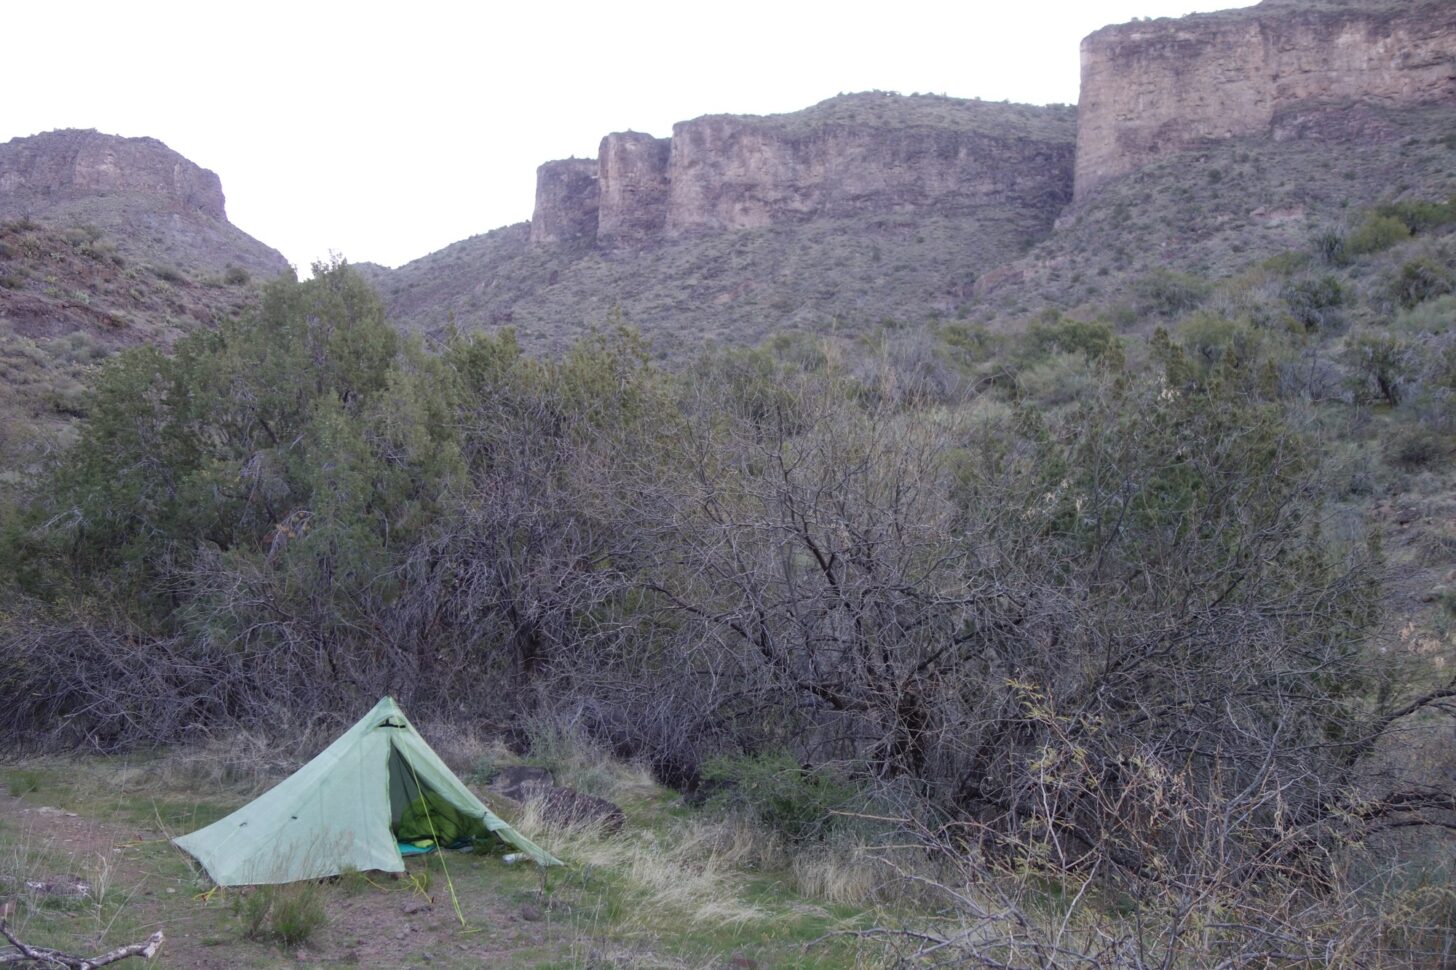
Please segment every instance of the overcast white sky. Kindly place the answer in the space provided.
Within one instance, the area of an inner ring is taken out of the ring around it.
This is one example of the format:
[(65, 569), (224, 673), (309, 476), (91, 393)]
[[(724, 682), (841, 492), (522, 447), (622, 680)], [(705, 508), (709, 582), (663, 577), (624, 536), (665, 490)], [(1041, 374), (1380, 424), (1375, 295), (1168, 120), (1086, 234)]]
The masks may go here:
[(992, 2), (738, 0), (713, 4), (626, 2), (403, 3), (333, 2), (55, 2), (4, 4), (6, 94), (0, 100), (0, 141), (66, 126), (158, 139), (221, 176), (231, 221), (282, 252), (301, 269), (335, 250), (356, 261), (398, 265), (473, 234), (530, 218), (536, 165), (548, 159), (593, 156), (602, 134), (630, 129), (667, 136), (674, 121), (720, 112), (764, 114), (796, 110), (838, 93), (876, 89), (1040, 103), (1077, 101), (1079, 38), (1104, 24), (1241, 5), (1245, 0), (1031, 0)]

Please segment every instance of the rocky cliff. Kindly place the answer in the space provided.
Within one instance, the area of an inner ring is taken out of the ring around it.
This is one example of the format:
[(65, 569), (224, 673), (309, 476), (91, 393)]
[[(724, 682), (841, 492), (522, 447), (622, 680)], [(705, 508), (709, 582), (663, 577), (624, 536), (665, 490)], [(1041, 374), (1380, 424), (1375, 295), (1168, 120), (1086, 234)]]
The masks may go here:
[(537, 169), (537, 188), (530, 240), (533, 245), (591, 245), (596, 242), (599, 202), (597, 161), (593, 159), (571, 159), (546, 162)]
[(752, 341), (773, 330), (872, 327), (884, 322), (965, 315), (994, 302), (993, 318), (1020, 321), (1031, 308), (1089, 308), (1150, 273), (1171, 269), (1214, 278), (1306, 244), (1313, 233), (1339, 226), (1348, 213), (1398, 195), (1435, 200), (1450, 194), (1456, 106), (1456, 0), (1268, 0), (1251, 8), (1104, 28), (1084, 42), (1081, 105), (1040, 107), (874, 92), (836, 97), (799, 112), (773, 116), (711, 115), (676, 124), (669, 139), (630, 131), (604, 137), (596, 159), (550, 162), (540, 168), (534, 220), (460, 243), (401, 268), (379, 281), (398, 320), (415, 329), (511, 324), (526, 342), (561, 347), (585, 325), (623, 319), (683, 348), (702, 340)]
[(662, 236), (668, 214), (671, 145), (669, 141), (641, 133), (627, 132), (609, 134), (602, 140), (599, 152), (599, 189), (600, 203), (597, 238), (602, 243), (642, 243)]
[(84, 407), (93, 365), (121, 348), (143, 344), (167, 347), (180, 335), (237, 314), (256, 301), (260, 282), (290, 269), (283, 256), (228, 223), (219, 177), (151, 138), (122, 138), (91, 131), (63, 130), (0, 143), (0, 491), (7, 470), (31, 464), (56, 436), (68, 436), (72, 420)]
[(797, 113), (774, 116), (707, 116), (675, 125), (670, 140), (639, 133), (613, 133), (602, 140), (593, 193), (588, 164), (575, 160), (549, 163), (540, 169), (531, 238), (537, 245), (593, 241), (604, 246), (639, 245), (696, 234), (799, 224), (813, 220), (926, 213), (957, 215), (1014, 210), (1028, 217), (1028, 230), (1046, 227), (1071, 196), (1075, 110), (1064, 106), (1034, 107), (935, 97), (870, 93), (838, 97)]
[(1289, 137), (1309, 130), (1312, 110), (1345, 108), (1355, 101), (1399, 105), (1456, 101), (1456, 5), (1446, 0), (1412, 0), (1400, 3), (1296, 3), (1289, 0), (1269, 0), (1249, 10), (1123, 24), (1098, 30), (1083, 42), (1075, 191), (1079, 200), (1106, 181), (1207, 140), (1247, 135)]
[(220, 178), (152, 138), (126, 138), (88, 130), (70, 129), (50, 132), (0, 143), (0, 221), (25, 217), (60, 226), (84, 226), (106, 233), (124, 254), (146, 261), (199, 271), (220, 272), (230, 266), (269, 276), (289, 269), (284, 257), (228, 223)]
[(0, 212), (40, 201), (56, 202), (68, 199), (123, 193), (149, 194), (171, 207), (225, 220), (225, 202), (218, 175), (195, 164), (151, 138), (122, 138), (88, 130), (57, 130), (32, 137), (14, 139), (0, 147)]

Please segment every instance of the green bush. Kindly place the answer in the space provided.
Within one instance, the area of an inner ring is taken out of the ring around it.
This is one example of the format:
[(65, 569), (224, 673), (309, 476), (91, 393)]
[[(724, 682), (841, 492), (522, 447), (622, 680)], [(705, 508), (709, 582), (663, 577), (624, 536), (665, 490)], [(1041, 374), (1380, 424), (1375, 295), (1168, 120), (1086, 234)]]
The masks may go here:
[(286, 946), (296, 946), (306, 942), (328, 922), (319, 884), (310, 880), (284, 885), (256, 887), (235, 900), (234, 908), (243, 925), (243, 935), (249, 939), (280, 942)]
[(1196, 308), (1206, 299), (1211, 290), (1211, 284), (1197, 277), (1168, 270), (1157, 270), (1133, 282), (1133, 293), (1137, 310), (1141, 316), (1171, 317)]
[(1306, 267), (1310, 261), (1310, 257), (1308, 253), (1297, 251), (1286, 251), (1274, 255), (1265, 260), (1261, 265), (1264, 270), (1282, 276), (1290, 276)]
[(1389, 464), (1407, 471), (1415, 471), (1438, 464), (1450, 455), (1451, 447), (1449, 436), (1434, 429), (1420, 426), (1413, 426), (1402, 429), (1387, 440), (1384, 450), (1384, 456)]
[(1016, 374), (1016, 385), (1022, 400), (1042, 408), (1049, 408), (1069, 404), (1086, 398), (1096, 389), (1100, 378), (1099, 369), (1092, 361), (1080, 354), (1057, 352)]
[(1346, 241), (1346, 246), (1350, 254), (1360, 255), (1378, 252), (1386, 249), (1409, 238), (1412, 233), (1406, 224), (1396, 217), (1372, 212), (1364, 220), (1349, 236)]
[(1456, 276), (1450, 268), (1428, 255), (1405, 262), (1390, 285), (1390, 295), (1402, 308), (1409, 309), (1432, 298), (1452, 293), (1456, 288)]
[(856, 787), (824, 766), (805, 768), (787, 752), (777, 751), (751, 755), (729, 756), (712, 759), (704, 765), (702, 773), (705, 780), (723, 786), (708, 802), (714, 808), (748, 815), (796, 844), (824, 838), (843, 819), (836, 813), (852, 806), (857, 794)]
[(228, 285), (234, 286), (245, 285), (250, 282), (251, 277), (247, 270), (234, 266), (228, 266), (223, 277), (224, 282)]
[(1349, 264), (1350, 251), (1346, 238), (1337, 232), (1327, 231), (1314, 236), (1312, 246), (1317, 256), (1324, 265), (1334, 267), (1341, 267)]
[(1327, 274), (1322, 276), (1291, 281), (1281, 290), (1281, 297), (1287, 305), (1292, 316), (1309, 331), (1326, 331), (1337, 327), (1341, 320), (1339, 309), (1345, 302), (1345, 294), (1340, 282), (1335, 276)]
[(1189, 317), (1178, 330), (1179, 341), (1190, 359), (1200, 364), (1205, 374), (1218, 367), (1248, 368), (1263, 356), (1263, 335), (1244, 322), (1231, 320), (1208, 312), (1200, 312)]
[(1029, 360), (1042, 359), (1058, 353), (1079, 354), (1091, 361), (1121, 359), (1121, 343), (1110, 326), (1102, 323), (1091, 323), (1065, 318), (1053, 312), (1028, 327), (1023, 343), (1024, 355)]
[(1399, 405), (1404, 396), (1412, 365), (1410, 346), (1397, 336), (1377, 331), (1367, 330), (1351, 335), (1345, 346), (1342, 360), (1349, 373), (1348, 381), (1357, 402), (1383, 401), (1392, 406)]
[(1456, 330), (1456, 295), (1448, 294), (1424, 301), (1402, 312), (1393, 323), (1393, 328), (1407, 334), (1429, 334), (1435, 336), (1441, 336)]
[(1375, 208), (1374, 212), (1379, 216), (1397, 219), (1407, 227), (1410, 233), (1415, 234), (1456, 222), (1456, 195), (1443, 203), (1415, 200), (1386, 203)]

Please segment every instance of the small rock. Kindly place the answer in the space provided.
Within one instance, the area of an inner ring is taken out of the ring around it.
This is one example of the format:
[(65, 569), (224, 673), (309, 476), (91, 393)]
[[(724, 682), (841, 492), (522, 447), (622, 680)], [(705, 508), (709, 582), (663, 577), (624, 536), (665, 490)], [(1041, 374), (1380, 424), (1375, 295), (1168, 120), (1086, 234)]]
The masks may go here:
[(423, 912), (428, 911), (432, 908), (429, 901), (421, 899), (412, 899), (403, 906), (402, 910), (405, 915), (414, 915)]
[(167, 888), (166, 891), (167, 894), (175, 894), (177, 889), (173, 888)]
[(520, 912), (521, 917), (527, 921), (534, 922), (541, 921), (544, 917), (542, 910), (534, 905), (528, 904), (523, 906)]

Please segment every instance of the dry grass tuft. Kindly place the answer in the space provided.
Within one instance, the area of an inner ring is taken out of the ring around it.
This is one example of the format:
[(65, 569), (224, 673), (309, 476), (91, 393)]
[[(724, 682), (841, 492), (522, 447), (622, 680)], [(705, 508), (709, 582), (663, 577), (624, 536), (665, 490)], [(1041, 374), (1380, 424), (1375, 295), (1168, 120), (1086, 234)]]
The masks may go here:
[(610, 836), (598, 825), (553, 826), (544, 821), (539, 800), (527, 802), (516, 822), (517, 829), (551, 848), (551, 852), (590, 873), (601, 873), (620, 880), (631, 905), (623, 906), (624, 922), (657, 922), (667, 911), (693, 925), (738, 925), (763, 921), (769, 913), (744, 899), (745, 874), (737, 864), (762, 855), (762, 849), (751, 847), (747, 833), (736, 833), (715, 822), (682, 821), (671, 824), (663, 833), (635, 832)]
[(204, 791), (224, 790), (241, 794), (252, 794), (266, 789), (298, 768), (308, 753), (301, 742), (284, 747), (257, 731), (239, 730), (210, 738), (197, 744), (168, 749), (157, 759), (139, 764), (119, 779), (125, 787), (158, 787), (169, 790)]

